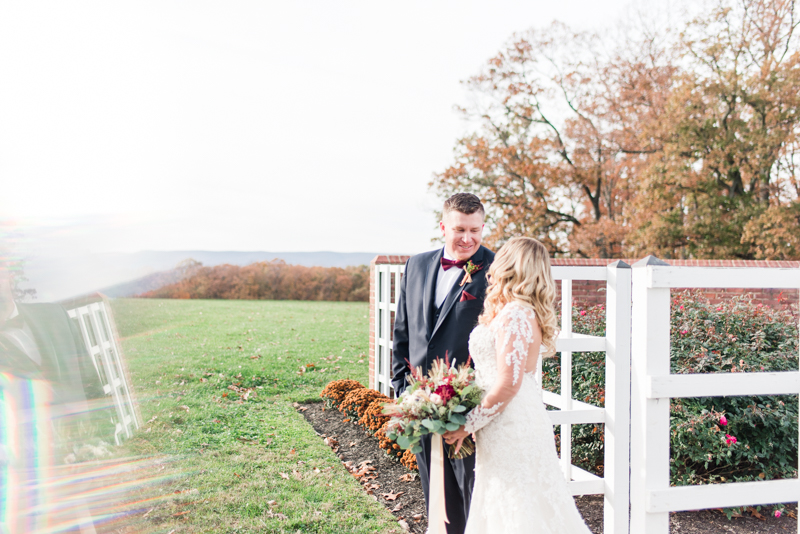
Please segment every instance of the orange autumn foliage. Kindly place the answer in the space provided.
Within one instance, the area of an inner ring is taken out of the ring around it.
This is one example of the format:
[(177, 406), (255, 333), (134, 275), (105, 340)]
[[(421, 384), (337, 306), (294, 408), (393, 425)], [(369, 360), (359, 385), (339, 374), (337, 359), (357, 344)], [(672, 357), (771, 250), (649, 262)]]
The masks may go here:
[(368, 266), (350, 267), (310, 267), (286, 264), (282, 259), (268, 262), (258, 262), (246, 266), (222, 265), (211, 267), (197, 267), (182, 281), (139, 295), (146, 298), (213, 299), (274, 300), (354, 301), (367, 301), (369, 296), (369, 270)]

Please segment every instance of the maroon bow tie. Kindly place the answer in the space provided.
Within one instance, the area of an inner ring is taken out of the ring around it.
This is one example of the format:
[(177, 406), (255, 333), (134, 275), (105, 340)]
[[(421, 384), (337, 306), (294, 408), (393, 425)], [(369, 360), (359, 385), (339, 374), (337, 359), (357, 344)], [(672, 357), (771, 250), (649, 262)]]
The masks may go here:
[(460, 269), (466, 265), (467, 261), (460, 261), (450, 260), (442, 257), (441, 262), (442, 267), (445, 271), (454, 266)]

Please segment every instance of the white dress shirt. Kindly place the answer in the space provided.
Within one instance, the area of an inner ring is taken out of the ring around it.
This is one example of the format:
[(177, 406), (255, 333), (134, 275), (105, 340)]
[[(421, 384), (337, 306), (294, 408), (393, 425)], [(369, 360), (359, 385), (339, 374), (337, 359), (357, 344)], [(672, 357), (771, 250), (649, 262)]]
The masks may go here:
[[(444, 270), (440, 263), (436, 285), (435, 304), (437, 308), (441, 307), (444, 301), (455, 283), (460, 280), (464, 274), (464, 270), (455, 266), (451, 267), (447, 270)], [(449, 260), (456, 261), (456, 259), (450, 256), (445, 247), (443, 257)]]

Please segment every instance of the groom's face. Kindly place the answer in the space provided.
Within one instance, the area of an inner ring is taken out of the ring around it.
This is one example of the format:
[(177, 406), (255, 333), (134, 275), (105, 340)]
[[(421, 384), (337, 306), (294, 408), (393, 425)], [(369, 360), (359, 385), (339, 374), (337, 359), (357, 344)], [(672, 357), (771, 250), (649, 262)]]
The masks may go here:
[(469, 260), (477, 251), (481, 242), (484, 223), (484, 214), (480, 211), (470, 214), (466, 214), (456, 211), (450, 211), (440, 223), (440, 228), (444, 237), (446, 250), (455, 260)]

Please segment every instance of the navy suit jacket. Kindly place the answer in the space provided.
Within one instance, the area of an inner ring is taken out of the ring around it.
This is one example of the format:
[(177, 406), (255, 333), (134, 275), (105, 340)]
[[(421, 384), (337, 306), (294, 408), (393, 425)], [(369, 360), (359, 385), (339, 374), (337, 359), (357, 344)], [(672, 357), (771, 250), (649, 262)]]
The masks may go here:
[[(482, 311), (487, 284), (486, 274), (495, 256), (488, 248), (481, 246), (471, 259), (474, 264), (480, 266), (481, 270), (473, 274), (470, 282), (460, 287), (463, 276), (459, 277), (446, 298), (437, 317), (435, 305), (436, 281), (444, 249), (423, 253), (410, 258), (406, 264), (405, 271), (400, 283), (400, 290), (395, 317), (392, 359), (392, 384), (398, 397), (408, 385), (406, 377), (411, 371), (408, 364), (427, 373), (436, 357), (444, 359), (446, 354), (459, 365), (468, 361), (469, 357), (468, 339)], [(463, 291), (476, 298), (469, 300), (462, 300)]]
[(86, 400), (87, 395), (91, 398), (103, 396), (103, 390), (92, 364), (82, 337), (78, 328), (61, 305), (48, 303), (17, 304), (19, 315), (31, 330), (40, 353), (42, 364), (38, 365), (0, 335), (0, 372), (7, 372), (25, 378), (47, 380), (55, 385), (55, 393), (54, 404)]

